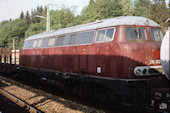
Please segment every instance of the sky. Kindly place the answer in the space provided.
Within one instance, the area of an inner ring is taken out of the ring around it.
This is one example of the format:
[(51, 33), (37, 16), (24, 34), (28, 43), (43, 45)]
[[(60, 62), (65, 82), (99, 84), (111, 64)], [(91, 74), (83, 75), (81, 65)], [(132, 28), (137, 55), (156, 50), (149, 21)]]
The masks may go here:
[[(27, 10), (30, 12), (32, 11), (30, 10), (37, 9), (35, 8), (39, 5), (40, 6), (42, 5), (44, 8), (48, 3), (52, 4), (56, 4), (55, 8), (54, 6), (52, 7), (51, 5), (50, 9), (60, 9), (63, 5), (68, 8), (73, 8), (73, 10), (74, 10), (76, 14), (80, 14), (81, 10), (86, 6), (87, 6), (90, 0), (0, 0), (0, 22), (4, 20), (15, 19), (19, 17), (21, 12), (24, 11), (25, 14)], [(167, 4), (169, 0), (166, 0), (166, 2)]]
[(19, 18), (21, 12), (24, 11), (25, 14), (27, 10), (30, 12), (32, 11), (30, 10), (37, 9), (35, 8), (39, 5), (40, 6), (42, 5), (44, 8), (48, 3), (53, 4), (57, 4), (54, 6), (50, 6), (50, 9), (59, 9), (64, 6), (68, 8), (75, 8), (72, 10), (74, 10), (76, 14), (80, 14), (81, 10), (86, 6), (87, 6), (90, 0), (0, 0), (0, 22), (4, 20), (9, 20), (10, 18), (13, 19)]

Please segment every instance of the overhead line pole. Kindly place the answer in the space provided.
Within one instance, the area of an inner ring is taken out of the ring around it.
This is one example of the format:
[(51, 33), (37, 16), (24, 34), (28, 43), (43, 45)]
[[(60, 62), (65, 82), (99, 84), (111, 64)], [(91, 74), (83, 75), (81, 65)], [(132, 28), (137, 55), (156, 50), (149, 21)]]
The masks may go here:
[(46, 31), (50, 31), (50, 13), (49, 6), (50, 4), (47, 5), (47, 10), (46, 23)]
[(49, 10), (50, 6), (51, 5), (55, 5), (57, 4), (47, 4), (47, 12), (46, 17), (38, 15), (35, 16), (41, 18), (46, 18), (46, 31), (50, 31), (50, 8)]
[(13, 51), (15, 48), (15, 39), (13, 39)]

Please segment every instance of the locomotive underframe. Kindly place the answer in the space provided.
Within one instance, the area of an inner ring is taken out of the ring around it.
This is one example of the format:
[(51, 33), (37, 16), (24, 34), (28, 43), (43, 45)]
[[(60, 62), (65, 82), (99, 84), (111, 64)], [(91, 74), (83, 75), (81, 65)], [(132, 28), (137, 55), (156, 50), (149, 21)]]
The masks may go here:
[[(50, 85), (51, 84), (58, 85), (58, 86), (62, 86), (61, 84), (66, 82), (64, 81), (74, 81), (79, 82), (81, 83), (86, 82), (86, 84), (94, 84), (98, 85), (97, 87), (103, 86), (110, 91), (111, 91), (114, 96), (119, 96), (120, 98), (115, 97), (118, 99), (123, 99), (121, 100), (117, 100), (122, 102), (120, 103), (127, 106), (133, 106), (138, 104), (139, 106), (139, 103), (144, 103), (148, 100), (150, 96), (149, 94), (150, 84), (149, 86), (150, 80), (148, 79), (119, 79), (104, 77), (95, 76), (91, 75), (79, 75), (81, 74), (63, 72), (55, 71), (40, 69), (24, 67), (20, 67), (21, 73), (22, 73), (21, 75), (27, 74), (27, 78), (29, 74), (27, 73), (31, 73), (32, 76), (30, 77), (35, 77), (36, 80), (47, 82), (51, 81)], [(79, 85), (81, 84), (77, 84), (75, 85)]]

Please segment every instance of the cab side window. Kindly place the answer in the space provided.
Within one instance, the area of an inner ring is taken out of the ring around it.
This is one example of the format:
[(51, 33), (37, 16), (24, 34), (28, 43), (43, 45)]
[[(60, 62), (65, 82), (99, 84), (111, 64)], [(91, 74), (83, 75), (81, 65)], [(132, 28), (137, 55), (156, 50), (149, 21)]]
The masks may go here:
[(112, 41), (114, 36), (113, 37), (115, 30), (114, 28), (106, 28), (108, 29), (104, 29), (98, 30), (96, 40), (95, 41), (96, 43), (101, 42), (107, 42)]
[(110, 28), (112, 29), (107, 29), (105, 41), (111, 41), (113, 37), (114, 29), (115, 28)]
[(105, 37), (106, 30), (99, 30), (97, 33), (96, 43), (97, 42), (103, 42)]

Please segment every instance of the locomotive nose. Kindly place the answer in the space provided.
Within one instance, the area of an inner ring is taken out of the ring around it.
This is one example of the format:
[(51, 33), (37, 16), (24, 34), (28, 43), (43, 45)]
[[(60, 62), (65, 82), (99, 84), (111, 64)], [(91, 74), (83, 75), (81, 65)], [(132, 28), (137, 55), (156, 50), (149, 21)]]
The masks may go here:
[(140, 76), (155, 75), (161, 75), (163, 72), (162, 65), (161, 67), (160, 52), (160, 43), (155, 43), (153, 44), (145, 45), (145, 56), (144, 54), (145, 60), (145, 66), (143, 65), (144, 66), (139, 66), (135, 67), (134, 72), (134, 73), (136, 76)]
[(161, 65), (160, 54), (160, 48), (161, 44), (159, 43), (160, 44), (149, 45), (149, 46), (145, 48), (145, 64), (149, 66), (160, 66)]

